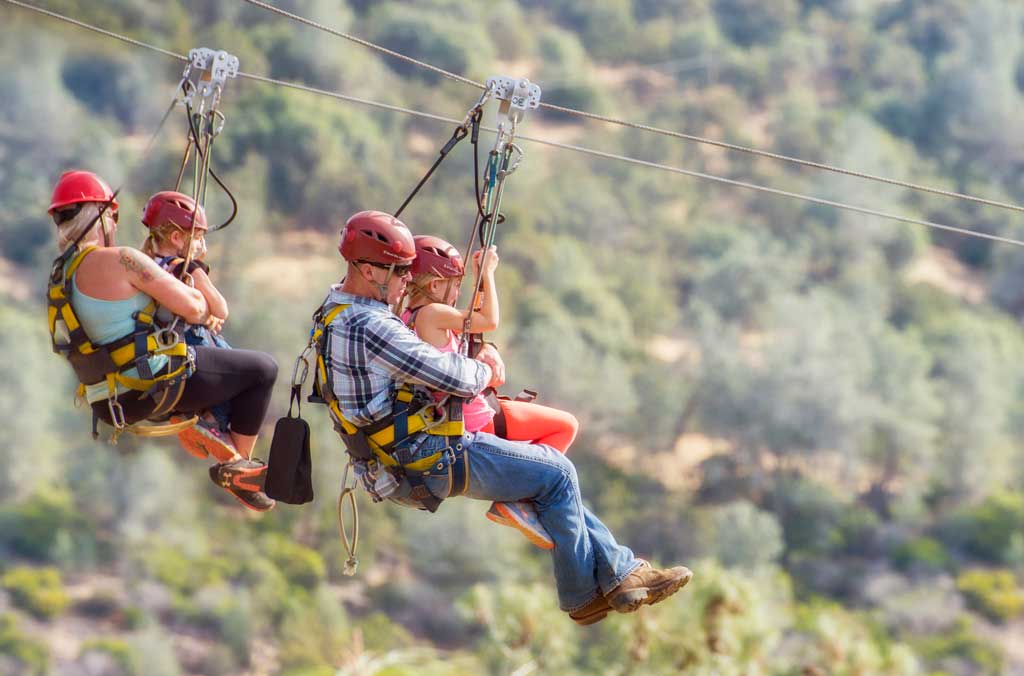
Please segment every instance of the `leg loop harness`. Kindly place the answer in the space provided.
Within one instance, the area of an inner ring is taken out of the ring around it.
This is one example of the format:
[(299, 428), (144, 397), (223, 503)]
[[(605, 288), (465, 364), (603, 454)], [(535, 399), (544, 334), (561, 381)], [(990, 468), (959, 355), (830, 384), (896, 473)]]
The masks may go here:
[[(345, 417), (334, 395), (329, 364), (330, 334), (328, 328), (349, 305), (338, 305), (328, 309), (323, 306), (315, 313), (310, 345), (316, 352), (313, 388), (309, 401), (326, 405), (339, 435), (352, 459), (389, 472), (400, 482), (404, 478), (411, 487), (410, 496), (425, 510), (435, 512), (445, 498), (462, 495), (468, 486), (468, 459), (463, 443), (462, 398), (450, 397), (442, 403), (434, 402), (429, 394), (404, 386), (396, 390), (392, 399), (392, 410), (386, 418), (364, 426), (357, 426)], [(426, 457), (416, 459), (416, 452), (424, 439), (418, 435), (445, 436), (449, 446)], [(447, 495), (435, 495), (427, 485), (426, 477), (441, 475), (446, 469), (450, 480)]]

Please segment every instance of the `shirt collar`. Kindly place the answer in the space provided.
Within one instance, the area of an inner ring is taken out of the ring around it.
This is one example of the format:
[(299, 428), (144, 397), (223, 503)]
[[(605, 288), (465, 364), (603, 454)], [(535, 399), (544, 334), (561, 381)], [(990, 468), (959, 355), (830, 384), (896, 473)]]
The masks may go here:
[(354, 295), (341, 290), (341, 284), (335, 284), (330, 287), (329, 301), (335, 304), (363, 305), (373, 308), (390, 311), (387, 305), (378, 300), (362, 296)]

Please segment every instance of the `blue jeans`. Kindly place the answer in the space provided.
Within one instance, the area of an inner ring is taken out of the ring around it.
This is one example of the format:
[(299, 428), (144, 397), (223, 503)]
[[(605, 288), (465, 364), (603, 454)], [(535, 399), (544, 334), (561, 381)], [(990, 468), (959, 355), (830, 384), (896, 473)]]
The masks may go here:
[[(485, 433), (479, 432), (463, 436), (469, 471), (469, 484), (465, 496), (474, 499), (503, 502), (532, 501), (542, 523), (554, 542), (553, 565), (560, 607), (569, 612), (579, 609), (601, 594), (611, 591), (641, 563), (630, 549), (617, 543), (608, 528), (583, 505), (575, 466), (563, 454), (546, 445), (510, 441)], [(415, 458), (427, 457), (448, 446), (447, 438), (416, 434), (411, 443), (420, 443)], [(435, 496), (446, 496), (450, 487), (449, 467), (434, 468), (425, 481)], [(390, 499), (414, 508), (419, 504), (407, 497), (411, 488), (404, 479)]]

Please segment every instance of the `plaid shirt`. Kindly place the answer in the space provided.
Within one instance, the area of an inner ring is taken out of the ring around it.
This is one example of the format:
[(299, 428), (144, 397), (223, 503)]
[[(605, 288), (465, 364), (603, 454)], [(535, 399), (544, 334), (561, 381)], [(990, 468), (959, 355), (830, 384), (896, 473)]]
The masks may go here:
[(391, 397), (397, 388), (406, 383), (422, 385), (434, 390), (470, 398), (482, 391), (491, 379), (491, 368), (484, 363), (453, 353), (444, 353), (424, 342), (381, 302), (345, 293), (335, 284), (328, 297), (327, 308), (342, 304), (351, 304), (349, 308), (339, 314), (330, 327), (329, 357), (334, 393), (344, 416), (356, 425), (363, 426), (381, 419), (391, 412)]

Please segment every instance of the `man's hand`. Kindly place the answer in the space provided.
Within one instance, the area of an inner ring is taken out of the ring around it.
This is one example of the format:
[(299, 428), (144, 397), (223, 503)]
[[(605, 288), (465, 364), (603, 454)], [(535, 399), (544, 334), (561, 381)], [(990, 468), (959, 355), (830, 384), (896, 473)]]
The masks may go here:
[(489, 387), (498, 388), (505, 383), (505, 367), (502, 359), (496, 348), (493, 345), (484, 343), (477, 355), (476, 359), (490, 366), (492, 371), (492, 376), (491, 380), (488, 384)]

